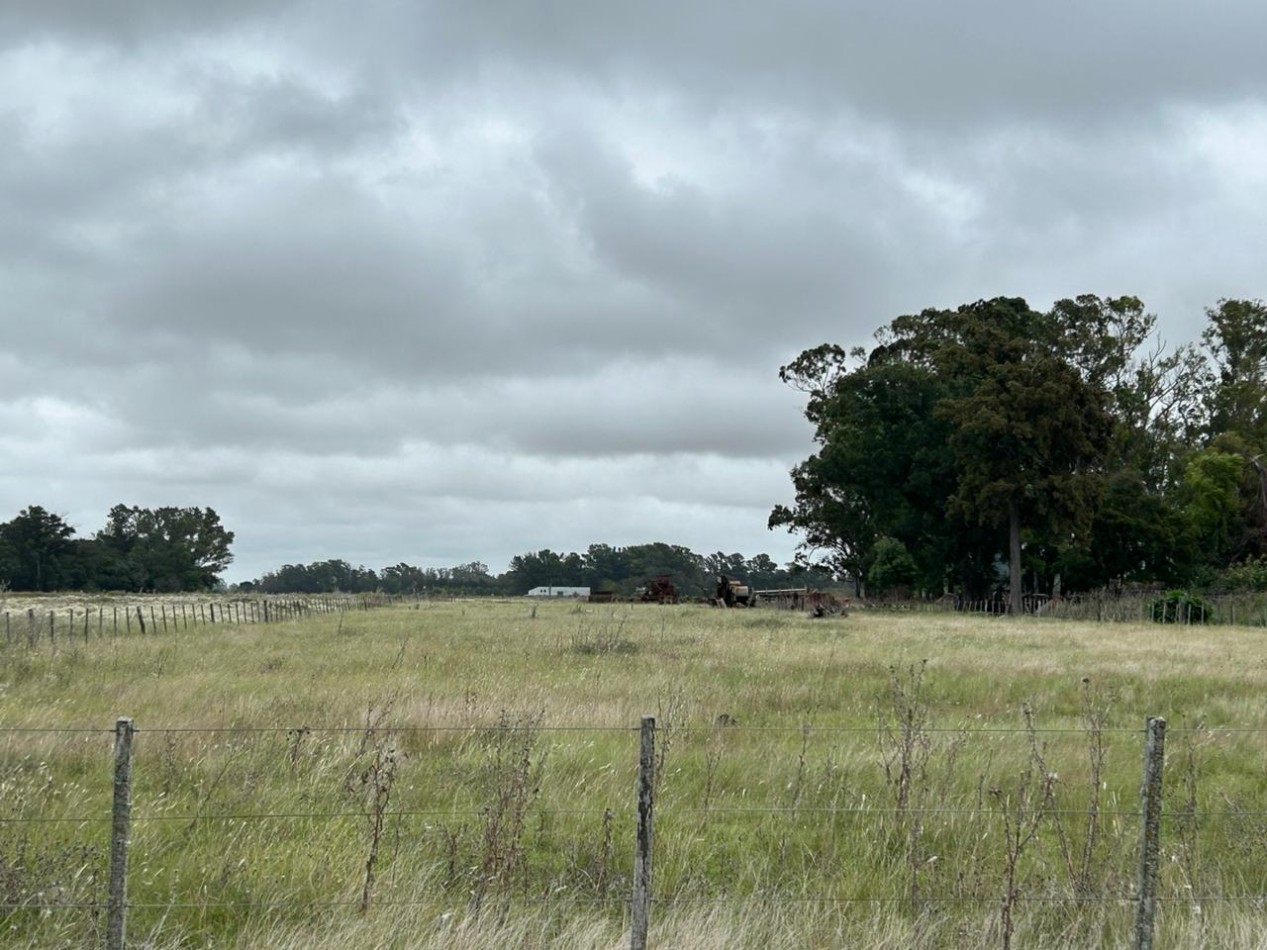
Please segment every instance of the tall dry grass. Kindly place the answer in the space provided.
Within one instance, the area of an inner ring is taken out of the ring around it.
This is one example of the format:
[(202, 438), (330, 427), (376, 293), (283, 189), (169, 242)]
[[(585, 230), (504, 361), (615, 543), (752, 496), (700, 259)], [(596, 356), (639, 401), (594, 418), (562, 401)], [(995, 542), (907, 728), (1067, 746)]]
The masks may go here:
[(689, 607), (505, 602), (431, 603), (310, 618), (301, 622), (3, 648), (0, 663), (0, 922), (13, 946), (91, 946), (100, 938), (110, 793), (110, 728), (121, 714), (137, 723), (129, 930), (137, 944), (159, 947), (618, 947), (627, 942), (638, 718), (657, 716), (657, 832), (652, 941), (656, 947), (1126, 946), (1131, 925), (1142, 727), (1146, 715), (1165, 715), (1171, 725), (1159, 947), (1258, 947), (1259, 896), (1267, 893), (1267, 784), (1263, 780), (1267, 656), (1260, 630), (872, 613), (814, 620), (800, 614)]

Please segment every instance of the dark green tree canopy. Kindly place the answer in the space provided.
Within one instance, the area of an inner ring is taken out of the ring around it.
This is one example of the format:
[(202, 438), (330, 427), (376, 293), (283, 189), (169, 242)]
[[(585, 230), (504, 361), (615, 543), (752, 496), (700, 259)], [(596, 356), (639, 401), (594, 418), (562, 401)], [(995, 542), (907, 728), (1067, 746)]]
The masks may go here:
[(47, 591), (59, 589), (67, 583), (72, 573), (71, 558), (74, 548), (71, 540), (75, 530), (59, 516), (46, 511), (42, 506), (34, 505), (25, 509), (11, 521), (0, 526), (0, 577), (12, 590), (35, 591)]
[(234, 534), (223, 527), (213, 509), (165, 507), (155, 510), (117, 505), (110, 511), (106, 525), (91, 538), (74, 538), (74, 529), (57, 515), (52, 515), (39, 506), (30, 506), (9, 522), (0, 525), (0, 580), (15, 590), (51, 590), (71, 588), (91, 590), (157, 591), (186, 591), (211, 589), (220, 583), (220, 576), (232, 560), (230, 549)]
[(149, 509), (119, 504), (112, 508), (105, 527), (97, 532), (95, 539), (106, 553), (106, 557), (124, 590), (185, 591), (210, 589), (218, 584), (220, 576), (232, 561), (230, 547), (235, 535), (223, 527), (214, 509), (165, 507)]
[[(1048, 312), (1033, 311), (1023, 299), (1004, 297), (898, 317), (879, 329), (870, 352), (828, 343), (806, 351), (779, 371), (782, 380), (807, 395), (805, 414), (815, 428), (815, 453), (791, 470), (796, 503), (773, 509), (769, 524), (801, 534), (803, 553), (865, 584), (877, 565), (890, 565), (899, 546), (915, 564), (915, 584), (931, 595), (952, 589), (973, 600), (1005, 586), (1016, 609), (1023, 589), (1050, 593), (1059, 577), (1066, 590), (1139, 580), (1174, 582), (1207, 564), (1219, 566), (1261, 550), (1267, 519), (1264, 412), (1267, 401), (1267, 310), (1259, 302), (1223, 301), (1210, 312), (1204, 354), (1191, 345), (1168, 351), (1155, 338), (1155, 320), (1135, 297), (1102, 298), (1086, 295), (1058, 301)], [(1197, 453), (1216, 442), (1236, 460), (1204, 460)]]

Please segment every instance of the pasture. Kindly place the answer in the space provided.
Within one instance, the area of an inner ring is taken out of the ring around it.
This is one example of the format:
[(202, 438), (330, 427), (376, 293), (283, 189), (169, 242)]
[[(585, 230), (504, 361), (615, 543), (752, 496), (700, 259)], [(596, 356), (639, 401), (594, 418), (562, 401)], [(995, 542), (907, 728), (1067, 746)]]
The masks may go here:
[(1144, 719), (1163, 716), (1168, 725), (1156, 947), (1267, 947), (1267, 642), (1262, 629), (858, 611), (822, 620), (776, 610), (499, 600), (428, 602), (314, 615), (282, 623), (236, 625), (5, 644), (0, 659), (0, 921), (5, 946), (94, 947), (102, 943), (109, 852), (114, 726), (120, 716), (135, 722), (127, 929), (130, 947), (433, 947), (627, 947), (641, 716), (656, 717), (656, 797), (650, 947), (1129, 947), (1134, 920)]

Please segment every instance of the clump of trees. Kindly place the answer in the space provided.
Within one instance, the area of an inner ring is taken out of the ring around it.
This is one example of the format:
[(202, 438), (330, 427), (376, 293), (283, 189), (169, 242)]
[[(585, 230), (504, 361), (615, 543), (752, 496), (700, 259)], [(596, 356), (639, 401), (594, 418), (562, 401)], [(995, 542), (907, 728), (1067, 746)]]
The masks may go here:
[(220, 576), (232, 561), (230, 549), (235, 534), (225, 529), (214, 509), (170, 507), (151, 509), (119, 504), (110, 510), (105, 526), (89, 538), (75, 538), (75, 529), (58, 515), (37, 506), (29, 506), (10, 521), (0, 525), (0, 578), (13, 591), (49, 591), (65, 589), (168, 592), (208, 590), (220, 585)]
[(1241, 573), (1267, 550), (1267, 309), (1261, 301), (1223, 300), (1209, 310), (1200, 343), (1168, 348), (1155, 336), (1155, 319), (1137, 297), (1102, 298), (1085, 294), (1036, 312), (1021, 298), (1001, 298), (898, 317), (878, 331), (871, 350), (826, 344), (804, 352), (780, 371), (781, 379), (807, 395), (805, 414), (815, 428), (816, 452), (792, 470), (795, 504), (773, 508), (769, 524), (802, 535), (802, 559), (818, 561), (871, 590), (910, 588), (934, 596), (950, 590), (976, 601), (1006, 589), (1014, 611), (1024, 591), (1047, 594), (1141, 582), (1175, 587), (1208, 585)]
[[(742, 579), (758, 587), (824, 586), (832, 581), (828, 572), (797, 566), (782, 569), (765, 553), (749, 559), (739, 554), (698, 555), (681, 546), (657, 543), (624, 547), (594, 544), (583, 553), (556, 553), (548, 549), (516, 556), (504, 574), (495, 575), (479, 560), (446, 568), (420, 568), (403, 562), (376, 570), (340, 559), (284, 565), (238, 587), (268, 593), (383, 592), (397, 594), (440, 593), (457, 596), (520, 595), (537, 586), (585, 586), (629, 596), (652, 576), (671, 574), (678, 589), (693, 597), (713, 590), (718, 573)], [(0, 527), (0, 589), (19, 591), (93, 590), (173, 592), (211, 590), (222, 586), (222, 574), (232, 562), (233, 533), (224, 528), (214, 509), (168, 507), (151, 509), (118, 504), (110, 510), (104, 527), (82, 539), (63, 517), (32, 505)]]
[(740, 579), (760, 589), (800, 586), (822, 586), (831, 582), (830, 574), (801, 567), (782, 568), (765, 553), (747, 559), (740, 553), (699, 555), (682, 546), (657, 542), (648, 544), (614, 547), (604, 544), (591, 544), (585, 552), (564, 554), (546, 550), (514, 556), (504, 577), (507, 593), (519, 594), (540, 586), (587, 586), (597, 590), (609, 590), (622, 595), (630, 595), (649, 579), (664, 574), (671, 575), (678, 590), (688, 596), (708, 595), (715, 590), (717, 575)]
[(401, 563), (377, 571), (363, 566), (354, 566), (341, 558), (302, 565), (287, 564), (246, 585), (268, 593), (325, 593), (332, 592), (359, 593), (380, 591), (393, 594), (416, 594), (440, 592), (457, 596), (483, 596), (502, 592), (499, 579), (490, 574), (486, 564), (474, 562), (450, 568), (421, 568)]

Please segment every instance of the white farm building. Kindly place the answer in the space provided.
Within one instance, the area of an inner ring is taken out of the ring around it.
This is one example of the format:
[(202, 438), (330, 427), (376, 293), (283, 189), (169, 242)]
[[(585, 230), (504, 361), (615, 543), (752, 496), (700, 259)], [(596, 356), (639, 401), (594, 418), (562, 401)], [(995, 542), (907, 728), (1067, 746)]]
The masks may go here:
[(526, 596), (531, 597), (560, 597), (589, 598), (591, 591), (590, 587), (552, 586), (540, 586), (530, 590)]

